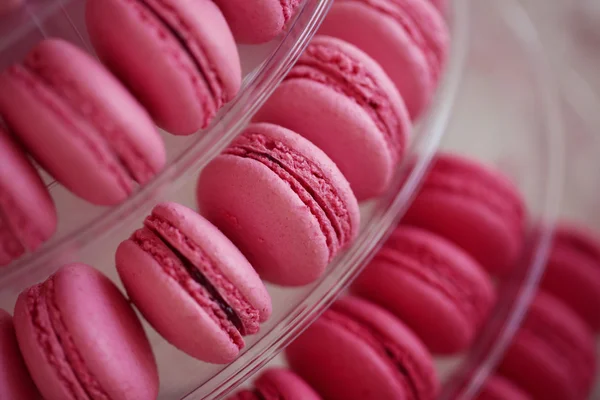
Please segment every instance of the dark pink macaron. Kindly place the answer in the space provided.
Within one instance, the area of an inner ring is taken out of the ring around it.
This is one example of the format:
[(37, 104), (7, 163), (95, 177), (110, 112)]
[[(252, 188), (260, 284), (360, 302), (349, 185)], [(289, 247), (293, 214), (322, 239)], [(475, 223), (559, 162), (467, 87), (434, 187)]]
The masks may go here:
[(377, 303), (395, 315), (413, 330), (433, 353), (451, 354), (461, 351), (470, 346), (479, 329), (487, 318), (495, 301), (495, 290), (491, 281), (480, 265), (460, 248), (436, 234), (417, 228), (400, 225), (393, 233), (382, 249), (356, 281), (352, 288), (355, 293)]
[(411, 130), (411, 121), (403, 101), (394, 85), (378, 64), (365, 53), (349, 43), (327, 36), (319, 35), (314, 38), (296, 64), (257, 114), (255, 120), (278, 124), (299, 133), (323, 150), (336, 164), (347, 179), (359, 201), (381, 195), (388, 187), (398, 164), (406, 150)]
[(475, 398), (477, 400), (532, 400), (532, 398), (513, 383), (502, 376), (494, 375), (489, 378), (479, 393)]
[(406, 399), (433, 400), (437, 396), (439, 385), (432, 358), (418, 337), (401, 322), (386, 311), (373, 304), (355, 297), (347, 297), (335, 303), (295, 341), (285, 351), (290, 366), (324, 398), (330, 400), (363, 400)]
[(241, 67), (238, 52), (231, 32), (221, 12), (213, 1), (181, 0), (87, 0), (86, 21), (91, 41), (98, 55), (106, 64), (135, 94), (161, 127), (173, 134), (186, 135), (207, 127), (219, 109), (236, 95), (241, 85)]
[(11, 400), (35, 400), (41, 398), (27, 370), (17, 343), (12, 318), (6, 311), (0, 309), (0, 399)]
[(280, 368), (272, 368), (263, 373), (254, 383), (254, 389), (249, 389), (243, 390), (229, 397), (228, 400), (319, 400), (321, 399), (310, 386), (297, 375), (288, 369)]
[(571, 224), (562, 224), (557, 229), (544, 276), (541, 283), (541, 287), (548, 292), (553, 294), (569, 306), (597, 333), (600, 329), (600, 236), (590, 230)]
[(296, 133), (277, 125), (262, 123), (252, 125), (225, 150), (223, 154), (214, 159), (201, 173), (198, 184), (198, 199), (201, 212), (235, 243), (265, 280), (281, 285), (294, 286), (307, 284), (319, 278), (331, 260), (354, 240), (359, 231), (359, 211), (357, 201), (347, 181), (333, 162), (316, 146)]
[(213, 363), (227, 363), (235, 359), (244, 346), (243, 336), (258, 333), (260, 323), (267, 320), (271, 313), (271, 299), (265, 287), (252, 267), (240, 252), (221, 232), (193, 210), (176, 203), (162, 203), (156, 206), (144, 222), (144, 227), (134, 232), (131, 238), (121, 243), (116, 254), (116, 263), (119, 274), (131, 299), (154, 328), (172, 344), (196, 358)]
[(403, 219), (403, 223), (420, 227), (438, 234), (453, 242), (465, 250), (481, 264), (484, 269), (493, 274), (505, 274), (513, 270), (523, 245), (526, 216), (525, 203), (517, 187), (503, 174), (479, 162), (455, 154), (441, 153), (434, 160), (431, 168), (423, 183), (422, 187)]
[(596, 369), (595, 339), (593, 334), (580, 318), (559, 300), (548, 294), (540, 292), (532, 303), (528, 313), (519, 330), (505, 353), (503, 361), (499, 364), (499, 372), (529, 393), (534, 399), (555, 400), (582, 400), (587, 399), (595, 379)]
[(51, 400), (83, 399), (104, 400), (156, 399), (158, 395), (158, 371), (152, 351), (141, 324), (127, 300), (110, 280), (91, 267), (81, 264), (72, 264), (63, 267), (46, 281), (26, 290), (19, 296), (15, 308), (14, 322), (19, 346), (31, 374), (44, 399)]

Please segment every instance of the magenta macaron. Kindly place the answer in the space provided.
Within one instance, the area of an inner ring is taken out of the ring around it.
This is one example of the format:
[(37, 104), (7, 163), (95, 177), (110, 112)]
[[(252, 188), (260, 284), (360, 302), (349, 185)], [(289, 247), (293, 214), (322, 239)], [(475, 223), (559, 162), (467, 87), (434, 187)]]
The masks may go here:
[(489, 378), (479, 393), (475, 398), (477, 400), (532, 400), (532, 398), (513, 383), (502, 376), (494, 375)]
[(435, 400), (439, 389), (439, 384), (432, 358), (418, 337), (401, 322), (383, 309), (362, 299), (350, 296), (336, 302), (294, 342), (286, 350), (286, 357), (292, 369), (308, 383), (324, 398), (330, 400), (363, 400), (405, 399)]
[(0, 308), (0, 399), (13, 400), (34, 400), (39, 399), (39, 394), (27, 370), (21, 355), (16, 339), (12, 317), (5, 311)]
[(87, 4), (86, 21), (91, 41), (98, 55), (106, 64), (135, 94), (161, 127), (173, 134), (186, 135), (207, 127), (219, 109), (236, 95), (241, 85), (241, 69), (239, 57), (232, 34), (221, 12), (213, 1), (199, 0), (89, 0)]
[(9, 68), (0, 75), (0, 113), (11, 130), (23, 143), (30, 154), (57, 180), (77, 195), (95, 204), (110, 205), (124, 201), (135, 189), (134, 181), (142, 185), (153, 178), (165, 164), (165, 150), (161, 139), (146, 112), (115, 78), (103, 67), (87, 54), (68, 42), (56, 38), (43, 41), (33, 49), (22, 63)]
[(240, 252), (221, 232), (193, 210), (176, 203), (163, 203), (156, 206), (144, 222), (144, 227), (134, 232), (131, 238), (121, 243), (116, 254), (117, 269), (129, 296), (145, 317), (162, 336), (175, 346), (194, 357), (213, 363), (227, 363), (235, 359), (244, 346), (243, 336), (257, 333), (261, 322), (266, 321), (271, 313), (271, 299), (265, 287), (252, 267)]
[(440, 153), (433, 161), (432, 166), (412, 204), (406, 212), (403, 223), (420, 227), (438, 234), (455, 243), (478, 261), (485, 270), (493, 274), (505, 274), (513, 270), (523, 244), (525, 231), (526, 213), (524, 200), (514, 183), (500, 172), (474, 160), (450, 153)]
[(570, 307), (597, 333), (600, 329), (600, 237), (596, 232), (568, 223), (564, 223), (557, 228), (544, 275), (541, 282), (541, 287), (546, 291), (554, 295)]
[(353, 291), (357, 294), (377, 303), (395, 315), (409, 326), (433, 353), (452, 354), (463, 350), (470, 346), (478, 331), (487, 318), (496, 299), (495, 290), (491, 281), (480, 265), (460, 248), (436, 234), (417, 228), (400, 225), (392, 234), (390, 238), (366, 269), (353, 284)]
[(263, 43), (269, 41), (274, 38), (283, 31), (288, 21), (293, 17), (296, 10), (302, 1), (299, 0), (215, 0), (215, 2), (220, 8), (229, 24), (235, 38), (238, 42), (245, 43)]
[(263, 279), (279, 285), (294, 286), (308, 284), (320, 277), (329, 263), (338, 252), (350, 244), (359, 232), (359, 211), (357, 202), (346, 179), (332, 161), (317, 147), (296, 133), (277, 125), (262, 123), (250, 125), (223, 153), (208, 164), (201, 174), (198, 183), (198, 199), (201, 212), (233, 241), (247, 257)]
[(229, 397), (228, 400), (319, 400), (321, 399), (307, 383), (289, 369), (279, 368), (271, 368), (262, 374), (254, 383), (254, 388), (243, 390)]
[(141, 324), (128, 302), (111, 281), (91, 267), (81, 264), (72, 264), (63, 267), (46, 281), (22, 292), (15, 305), (14, 321), (17, 339), (26, 364), (44, 400), (68, 400), (81, 399), (104, 400), (157, 399), (158, 393), (158, 371), (152, 351)]
[(26, 251), (33, 251), (50, 238), (56, 229), (57, 219), (55, 206), (42, 180), (22, 149), (0, 125), (0, 266), (7, 265), (13, 260), (19, 257)]
[(298, 61), (255, 117), (255, 120), (278, 124), (299, 133), (323, 150), (336, 164), (347, 179), (359, 201), (382, 194), (388, 187), (398, 164), (406, 149), (411, 129), (411, 122), (404, 103), (394, 85), (377, 63), (366, 54), (352, 45), (335, 38), (319, 35), (314, 38)]
[(582, 400), (587, 399), (595, 379), (596, 369), (595, 339), (593, 334), (578, 316), (559, 300), (548, 294), (540, 292), (532, 303), (525, 319), (505, 353), (499, 367), (499, 372), (531, 395), (534, 399), (555, 400)]
[(321, 27), (319, 33), (340, 38), (355, 45), (367, 53), (378, 62), (396, 85), (405, 102), (412, 118), (416, 119), (430, 102), (443, 70), (449, 47), (449, 32), (442, 16), (432, 3), (426, 0), (336, 0)]

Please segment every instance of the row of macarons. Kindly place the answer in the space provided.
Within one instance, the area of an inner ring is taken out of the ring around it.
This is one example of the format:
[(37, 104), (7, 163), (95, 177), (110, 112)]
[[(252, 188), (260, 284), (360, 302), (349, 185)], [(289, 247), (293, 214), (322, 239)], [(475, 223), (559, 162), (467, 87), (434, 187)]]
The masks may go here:
[[(9, 68), (0, 75), (0, 114), (10, 132), (0, 131), (0, 148), (6, 161), (2, 183), (3, 195), (0, 202), (2, 244), (0, 265), (5, 265), (27, 251), (33, 251), (54, 234), (57, 222), (54, 205), (36, 172), (24, 155), (28, 153), (59, 182), (77, 195), (93, 203), (104, 205), (119, 203), (132, 194), (137, 184), (144, 185), (163, 168), (166, 156), (164, 146), (152, 122), (175, 134), (189, 134), (207, 126), (217, 110), (237, 93), (241, 80), (237, 51), (222, 15), (213, 2), (90, 0), (87, 5), (87, 20), (92, 42), (105, 67), (73, 45), (58, 39), (45, 40), (34, 48), (22, 63)], [(410, 133), (411, 120), (420, 114), (434, 92), (447, 52), (448, 32), (441, 14), (427, 0), (393, 1), (373, 2), (337, 0), (321, 30), (325, 33), (342, 38), (348, 42), (323, 37), (317, 38), (255, 119), (279, 124), (295, 130), (322, 148), (345, 174), (359, 200), (368, 199), (383, 192), (404, 152)], [(376, 46), (356, 40), (366, 37), (379, 37), (381, 25), (384, 21), (391, 43)], [(359, 38), (342, 29), (357, 18), (366, 18), (358, 25), (366, 29)], [(197, 45), (184, 46), (185, 38), (197, 40)], [(392, 44), (393, 53), (384, 48)], [(350, 42), (370, 53), (366, 54)]]

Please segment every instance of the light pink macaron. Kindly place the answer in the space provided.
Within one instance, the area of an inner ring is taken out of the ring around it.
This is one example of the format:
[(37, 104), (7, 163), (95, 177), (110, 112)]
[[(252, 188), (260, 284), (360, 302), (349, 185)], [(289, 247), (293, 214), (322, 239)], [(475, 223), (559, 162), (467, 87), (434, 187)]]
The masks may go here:
[(14, 321), (17, 339), (26, 364), (44, 399), (51, 400), (83, 399), (104, 400), (157, 399), (159, 385), (157, 368), (150, 344), (136, 315), (126, 299), (111, 281), (93, 268), (83, 264), (72, 264), (63, 267), (46, 281), (22, 292), (15, 305)]
[(265, 287), (252, 267), (240, 252), (221, 232), (193, 210), (176, 203), (160, 203), (145, 220), (143, 228), (134, 232), (131, 238), (121, 243), (116, 254), (117, 269), (129, 296), (145, 317), (166, 340), (193, 357), (213, 363), (228, 363), (236, 358), (244, 346), (243, 336), (257, 333), (261, 322), (267, 321), (271, 313), (271, 299)]
[(34, 251), (43, 243), (50, 238), (55, 231), (57, 223), (57, 218), (55, 206), (41, 178), (33, 166), (29, 161), (24, 151), (6, 131), (0, 125), (0, 266), (7, 265), (13, 260), (19, 257), (26, 251)]
[(526, 220), (526, 208), (524, 199), (516, 185), (500, 171), (475, 160), (451, 153), (441, 153), (436, 156), (419, 192), (404, 217), (403, 223), (423, 228), (442, 236), (461, 247), (481, 264), (484, 269), (492, 274), (504, 275), (513, 271), (523, 246)]
[(311, 283), (321, 276), (332, 259), (343, 249), (350, 245), (358, 234), (360, 219), (358, 204), (348, 182), (333, 162), (316, 146), (293, 131), (271, 124), (261, 123), (251, 125), (219, 156), (214, 159), (202, 172), (199, 178), (197, 195), (201, 212), (236, 244), (264, 279), (276, 284), (288, 286), (297, 286)]
[(350, 183), (352, 189), (359, 201), (377, 196), (385, 192), (407, 147), (412, 127), (406, 107), (394, 85), (378, 64), (365, 53), (349, 43), (330, 37), (319, 35), (314, 38), (298, 61), (255, 117), (256, 121), (275, 123), (297, 132), (319, 147), (333, 160)]
[(404, 99), (411, 117), (416, 120), (431, 101), (444, 67), (448, 51), (450, 35), (443, 17), (429, 0), (336, 0), (321, 27), (319, 33), (340, 38), (355, 45), (367, 53), (378, 62), (396, 85)]
[(221, 12), (213, 1), (199, 0), (87, 0), (86, 21), (91, 41), (98, 55), (106, 64), (133, 92), (154, 118), (158, 125), (173, 134), (187, 135), (207, 127), (222, 106), (234, 98), (241, 86), (241, 66), (236, 46), (230, 30)]
[(40, 396), (27, 370), (21, 355), (16, 339), (12, 317), (5, 311), (0, 308), (0, 399), (13, 400), (38, 400)]
[(0, 75), (0, 113), (11, 130), (24, 144), (28, 152), (58, 181), (77, 195), (95, 204), (110, 205), (124, 201), (136, 188), (135, 183), (144, 184), (153, 178), (163, 167), (166, 159), (164, 145), (147, 113), (118, 81), (99, 63), (74, 45), (60, 39), (49, 39), (43, 41), (34, 48), (22, 63), (9, 68)]
[(268, 42), (282, 32), (300, 4), (302, 0), (214, 0), (223, 13), (237, 41), (243, 43), (261, 43)]

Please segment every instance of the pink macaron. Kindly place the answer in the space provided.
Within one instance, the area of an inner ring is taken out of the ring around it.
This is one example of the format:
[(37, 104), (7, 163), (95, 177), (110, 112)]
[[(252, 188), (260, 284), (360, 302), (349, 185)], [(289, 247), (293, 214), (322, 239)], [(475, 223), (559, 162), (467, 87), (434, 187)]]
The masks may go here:
[(435, 158), (419, 192), (405, 215), (403, 222), (432, 231), (462, 247), (490, 273), (502, 275), (512, 271), (519, 256), (523, 243), (526, 218), (526, 211), (524, 201), (517, 187), (502, 173), (474, 160), (450, 153), (441, 153)]
[(27, 370), (21, 355), (16, 339), (12, 317), (5, 311), (0, 308), (0, 399), (13, 400), (35, 400), (41, 398)]
[(533, 400), (528, 394), (524, 392), (513, 383), (502, 376), (495, 375), (489, 378), (479, 393), (475, 398), (477, 400)]
[(443, 17), (431, 2), (420, 0), (336, 0), (321, 27), (319, 33), (336, 37), (352, 43), (367, 53), (378, 62), (396, 85), (405, 101), (410, 114), (415, 120), (430, 102), (442, 73), (449, 47), (449, 33)]
[(254, 388), (243, 390), (229, 397), (228, 400), (319, 400), (321, 399), (307, 383), (289, 369), (279, 368), (272, 368), (263, 373), (254, 383)]
[(553, 400), (583, 400), (588, 398), (596, 374), (595, 339), (588, 327), (566, 306), (551, 295), (541, 292), (532, 303), (528, 313), (519, 330), (505, 353), (504, 358), (499, 367), (500, 373), (514, 382), (536, 399)]
[(320, 277), (329, 263), (339, 251), (349, 245), (358, 234), (359, 226), (359, 211), (357, 202), (347, 181), (333, 162), (317, 147), (296, 133), (276, 125), (263, 123), (251, 125), (219, 156), (212, 161), (201, 173), (198, 184), (198, 199), (201, 212), (236, 244), (264, 279), (276, 284), (288, 286), (304, 285), (314, 281)]
[(391, 312), (408, 325), (433, 353), (450, 354), (459, 352), (470, 346), (478, 331), (487, 318), (495, 301), (495, 290), (490, 279), (481, 266), (460, 248), (436, 234), (417, 228), (405, 226), (399, 226), (370, 264), (353, 285), (353, 291), (357, 294), (377, 303)]
[(22, 149), (0, 125), (0, 266), (7, 265), (13, 260), (19, 257), (26, 251), (33, 251), (52, 236), (55, 231), (57, 223), (56, 209), (50, 196), (40, 177)]
[(99, 56), (106, 64), (134, 93), (162, 128), (175, 135), (187, 135), (207, 127), (222, 106), (234, 98), (241, 86), (241, 67), (238, 52), (230, 30), (221, 12), (213, 1), (199, 0), (87, 0), (86, 21), (91, 41)]
[(91, 57), (73, 45), (63, 40), (50, 39), (43, 41), (32, 50), (23, 62), (8, 69), (0, 75), (0, 113), (9, 127), (41, 165), (61, 183), (77, 195), (95, 204), (110, 205), (124, 201), (135, 189), (135, 183), (144, 184), (154, 177), (165, 164), (165, 149), (160, 137), (147, 113), (114, 77)]
[(0, 17), (13, 11), (19, 8), (24, 4), (24, 0), (0, 0)]
[(553, 294), (570, 307), (597, 333), (600, 329), (600, 237), (596, 233), (582, 227), (564, 223), (556, 229), (553, 246), (550, 252), (545, 273), (540, 286), (546, 291)]
[(288, 75), (257, 114), (255, 120), (278, 124), (299, 133), (323, 150), (336, 164), (347, 179), (359, 201), (382, 194), (388, 187), (398, 164), (406, 149), (411, 129), (411, 122), (404, 103), (394, 85), (377, 63), (366, 54), (352, 45), (338, 39), (321, 35), (315, 37)]
[(236, 40), (242, 43), (262, 43), (267, 42), (279, 35), (284, 29), (288, 21), (293, 17), (296, 10), (300, 4), (302, 0), (214, 0), (223, 13), (231, 29)]
[(435, 400), (439, 389), (439, 384), (432, 358), (418, 337), (401, 322), (386, 311), (367, 301), (352, 297), (347, 297), (335, 303), (293, 343), (286, 350), (287, 359), (291, 367), (324, 398), (330, 400), (363, 400), (406, 399)]
[(260, 323), (267, 320), (271, 313), (271, 299), (265, 287), (252, 267), (240, 252), (221, 232), (193, 210), (176, 203), (163, 203), (156, 206), (144, 222), (144, 227), (134, 232), (131, 238), (121, 243), (116, 254), (117, 269), (129, 296), (145, 317), (162, 336), (175, 346), (194, 357), (213, 363), (227, 363), (236, 358), (244, 346), (243, 336), (258, 333)]
[(46, 281), (22, 292), (15, 305), (14, 323), (19, 346), (33, 379), (45, 400), (82, 399), (105, 400), (156, 399), (158, 395), (158, 371), (152, 351), (141, 324), (128, 302), (111, 281), (93, 268), (83, 264), (73, 264), (63, 267)]

